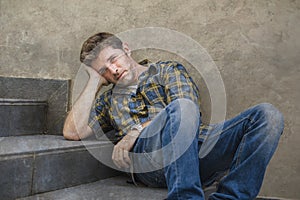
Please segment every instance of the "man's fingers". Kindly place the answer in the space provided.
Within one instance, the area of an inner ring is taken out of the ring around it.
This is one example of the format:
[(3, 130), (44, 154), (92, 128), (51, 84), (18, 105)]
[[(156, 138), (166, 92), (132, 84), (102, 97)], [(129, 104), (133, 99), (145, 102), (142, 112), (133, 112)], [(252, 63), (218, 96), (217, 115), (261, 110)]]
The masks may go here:
[(112, 159), (115, 165), (119, 168), (124, 167), (124, 168), (128, 168), (129, 167), (131, 162), (129, 156), (129, 152), (124, 149), (120, 148), (117, 144), (114, 148), (112, 155)]
[(117, 157), (116, 161), (118, 162), (119, 166), (123, 167), (122, 163), (123, 157), (123, 150), (120, 148), (118, 148), (117, 153)]
[(123, 155), (124, 161), (127, 165), (129, 167), (131, 163), (131, 160), (129, 156), (129, 152), (126, 150), (124, 150)]
[(118, 158), (118, 163), (121, 167), (128, 168), (129, 166), (125, 160), (125, 150), (123, 149), (119, 149)]
[(115, 164), (118, 168), (124, 167), (125, 168), (129, 168), (129, 167), (131, 164), (131, 160), (129, 156), (129, 152), (133, 145), (136, 139), (136, 137), (131, 137), (133, 136), (129, 135), (127, 136), (126, 136), (117, 143), (114, 147), (112, 155), (112, 159)]
[(117, 159), (118, 159), (117, 154), (117, 150), (118, 152), (117, 148), (118, 149), (116, 145), (113, 150), (112, 157), (112, 159), (115, 165), (119, 168), (121, 168), (121, 166), (119, 166)]

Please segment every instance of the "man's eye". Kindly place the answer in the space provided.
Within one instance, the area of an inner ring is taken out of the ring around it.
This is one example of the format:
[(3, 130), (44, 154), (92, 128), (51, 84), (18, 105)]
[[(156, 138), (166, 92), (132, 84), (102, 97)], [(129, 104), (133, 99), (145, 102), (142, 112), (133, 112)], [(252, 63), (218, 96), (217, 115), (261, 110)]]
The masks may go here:
[(110, 62), (111, 63), (113, 64), (114, 63), (117, 61), (117, 58), (115, 57), (111, 59)]
[(103, 68), (102, 68), (98, 71), (100, 74), (104, 74), (107, 70), (107, 68), (105, 67)]

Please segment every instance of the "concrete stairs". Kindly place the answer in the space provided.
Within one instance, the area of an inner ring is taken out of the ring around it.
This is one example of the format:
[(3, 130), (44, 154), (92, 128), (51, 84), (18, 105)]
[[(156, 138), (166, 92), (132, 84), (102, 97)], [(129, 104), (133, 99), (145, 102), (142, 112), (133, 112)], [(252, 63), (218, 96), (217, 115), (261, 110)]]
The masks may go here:
[(8, 136), (29, 135), (38, 134), (46, 132), (46, 121), (47, 107), (48, 105), (46, 101), (42, 101), (34, 99), (8, 99), (0, 98), (0, 137)]
[(109, 152), (111, 147), (108, 142), (98, 141), (85, 141), (84, 144), (82, 142), (70, 141), (65, 140), (62, 136), (46, 135), (35, 135), (31, 136), (13, 136), (0, 138), (0, 169), (1, 173), (0, 186), (0, 193), (1, 199), (11, 199), (33, 195), (39, 193), (55, 190), (95, 181), (120, 174), (118, 172), (102, 164), (95, 158), (91, 155), (88, 149), (101, 152)]
[[(92, 183), (84, 184), (78, 186), (67, 188), (60, 190), (49, 192), (28, 197), (17, 199), (20, 200), (50, 200), (54, 199), (65, 200), (134, 200), (162, 200), (166, 198), (167, 194), (167, 189), (157, 188), (151, 188), (140, 185), (136, 186), (132, 184), (127, 183), (128, 180), (130, 180), (129, 176), (122, 175), (98, 181)], [(206, 200), (210, 194), (215, 191), (215, 186), (204, 189), (205, 195)], [(255, 200), (285, 200), (281, 198), (275, 198), (259, 197)]]
[(23, 200), (38, 200), (36, 199), (45, 200), (51, 199), (70, 200), (131, 200), (151, 200), (155, 199), (159, 200), (166, 198), (167, 191), (166, 189), (152, 188), (148, 188), (144, 186), (136, 186), (132, 184), (127, 183), (127, 180), (130, 180), (129, 176), (118, 176), (115, 177), (90, 183), (55, 191), (42, 194), (40, 194), (25, 198), (20, 198)]
[(74, 186), (94, 182), (103, 179), (115, 176), (121, 173), (110, 168), (98, 161), (93, 155), (93, 153), (110, 161), (112, 146), (110, 142), (106, 141), (99, 141), (94, 138), (90, 138), (84, 141), (68, 141), (63, 138), (62, 133), (63, 122), (66, 114), (69, 96), (69, 80), (34, 79), (0, 77), (0, 173), (0, 199), (2, 200), (26, 197), (41, 193), (52, 191)]

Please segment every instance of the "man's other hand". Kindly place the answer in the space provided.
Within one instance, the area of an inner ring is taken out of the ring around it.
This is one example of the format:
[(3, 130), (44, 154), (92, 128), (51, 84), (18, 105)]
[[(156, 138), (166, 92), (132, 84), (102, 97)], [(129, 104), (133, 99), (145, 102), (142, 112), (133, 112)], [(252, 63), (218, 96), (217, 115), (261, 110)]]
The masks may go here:
[(115, 165), (119, 168), (129, 168), (130, 164), (131, 166), (131, 161), (129, 155), (129, 151), (132, 149), (135, 142), (139, 135), (139, 132), (135, 130), (133, 130), (123, 137), (114, 147), (112, 155), (112, 159)]

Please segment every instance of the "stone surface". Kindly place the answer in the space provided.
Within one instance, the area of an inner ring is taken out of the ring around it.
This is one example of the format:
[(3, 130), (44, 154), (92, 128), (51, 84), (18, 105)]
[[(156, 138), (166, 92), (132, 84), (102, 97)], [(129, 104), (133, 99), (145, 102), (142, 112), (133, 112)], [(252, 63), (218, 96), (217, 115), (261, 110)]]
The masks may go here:
[(45, 133), (47, 129), (46, 128), (47, 102), (43, 101), (32, 100), (10, 99), (0, 99), (0, 137), (7, 136), (28, 135), (32, 135), (36, 134)]
[(126, 182), (126, 181), (131, 179), (129, 177), (121, 176), (103, 180), (88, 184), (78, 186), (57, 191), (41, 194), (26, 198), (21, 198), (24, 200), (47, 199), (73, 200), (85, 199), (110, 200), (116, 200), (114, 199), (123, 200), (130, 200), (134, 199), (139, 200), (162, 199), (166, 198), (167, 190), (165, 189), (153, 188), (149, 188), (142, 186), (137, 187), (133, 185)]
[(24, 154), (28, 154), (39, 153), (63, 150), (67, 150), (77, 148), (91, 147), (105, 145), (109, 145), (109, 143), (104, 141), (87, 140), (83, 142), (81, 141), (69, 141), (64, 139), (63, 136), (43, 135), (34, 135), (36, 136), (12, 137), (0, 137), (0, 156), (7, 156)]
[(28, 195), (32, 194), (31, 191), (33, 168), (34, 164), (34, 160), (32, 156), (20, 156), (17, 158), (13, 158), (2, 160), (1, 155), (0, 158), (0, 167), (1, 171), (0, 178), (0, 193), (1, 199), (12, 199), (16, 197), (28, 196)]
[[(131, 199), (140, 200), (161, 200), (166, 198), (167, 194), (167, 189), (163, 188), (151, 188), (143, 186), (144, 185), (135, 186), (126, 182), (131, 179), (127, 176), (124, 175), (102, 180), (95, 182), (78, 186), (50, 192), (36, 195), (18, 199), (21, 200), (54, 199), (65, 200), (84, 200), (82, 199), (91, 200), (91, 199), (98, 200), (133, 200)], [(256, 200), (287, 200), (289, 199), (279, 198), (258, 197)], [(216, 190), (208, 188), (204, 191), (205, 193), (205, 199), (208, 199), (209, 194)]]
[(1, 199), (13, 199), (17, 197), (24, 197), (38, 193), (50, 191), (91, 182), (114, 176), (120, 173), (102, 164), (90, 153), (89, 149), (99, 152), (107, 153), (111, 155), (111, 146), (109, 142), (103, 141), (88, 140), (84, 141), (66, 141), (62, 136), (46, 135), (35, 136), (27, 136), (5, 137), (0, 137), (0, 193)]
[[(299, 80), (300, 30), (300, 0), (294, 0), (226, 0), (222, 1), (212, 0), (192, 0), (188, 1), (168, 0), (140, 1), (136, 0), (113, 1), (64, 1), (60, 3), (53, 1), (25, 0), (0, 0), (0, 76), (69, 79), (74, 80), (80, 66), (79, 57), (81, 45), (88, 36), (100, 31), (107, 31), (115, 33), (143, 27), (165, 27), (182, 33), (191, 37), (205, 48), (217, 65), (222, 75), (226, 89), (227, 99), (227, 117), (231, 117), (250, 106), (262, 102), (270, 102), (280, 109), (285, 116), (285, 131), (275, 155), (268, 169), (261, 193), (262, 195), (281, 196), (300, 199), (299, 187), (300, 183), (299, 171), (300, 167), (300, 106)], [(168, 59), (159, 53), (149, 55), (151, 60)], [(142, 54), (135, 55), (138, 60), (146, 56)], [(211, 99), (205, 92), (204, 100)]]
[[(110, 177), (117, 173), (111, 169), (102, 164), (89, 153), (88, 151), (80, 149), (80, 150), (65, 151), (59, 154), (39, 155), (35, 156), (35, 170), (33, 176), (33, 184), (32, 193), (34, 194), (68, 187), (81, 184), (83, 183), (96, 181), (105, 178)], [(98, 147), (102, 150), (106, 147)]]
[[(0, 98), (9, 99), (20, 99), (27, 100), (34, 99), (37, 101), (43, 101), (47, 102), (46, 123), (46, 129), (44, 129), (38, 133), (43, 133), (61, 135), (64, 121), (68, 107), (69, 95), (69, 81), (67, 80), (39, 79), (25, 78), (0, 77)], [(34, 126), (33, 122), (28, 124), (30, 126)], [(25, 120), (21, 116), (20, 121)], [(41, 116), (40, 119), (41, 119), (45, 116)], [(14, 118), (17, 119), (18, 115)]]

